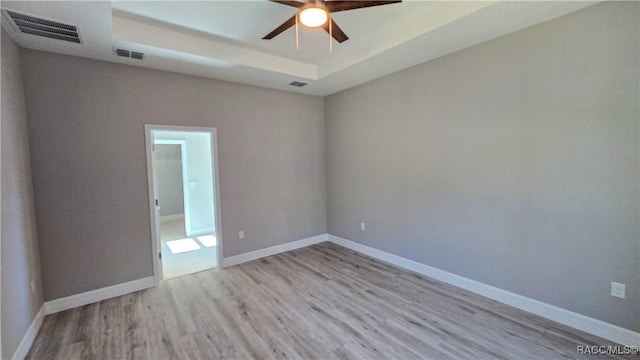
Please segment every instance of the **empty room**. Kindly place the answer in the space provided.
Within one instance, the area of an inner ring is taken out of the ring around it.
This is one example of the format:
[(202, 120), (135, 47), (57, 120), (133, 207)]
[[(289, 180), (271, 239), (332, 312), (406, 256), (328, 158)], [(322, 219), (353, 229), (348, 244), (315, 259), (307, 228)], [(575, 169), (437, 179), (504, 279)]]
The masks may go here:
[(638, 358), (640, 342), (640, 1), (437, 1), (247, 0), (243, 1), (1, 1), (0, 240), (0, 358), (6, 359), (609, 359)]

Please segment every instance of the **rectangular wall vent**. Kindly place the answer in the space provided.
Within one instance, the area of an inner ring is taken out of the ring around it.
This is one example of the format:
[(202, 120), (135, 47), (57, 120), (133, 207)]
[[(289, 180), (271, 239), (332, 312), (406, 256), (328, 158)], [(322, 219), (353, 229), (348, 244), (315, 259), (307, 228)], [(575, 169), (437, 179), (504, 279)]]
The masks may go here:
[(118, 48), (114, 47), (114, 51), (115, 55), (128, 58), (140, 60), (143, 60), (144, 56), (144, 53), (140, 52), (132, 51), (126, 49)]
[(78, 31), (76, 26), (40, 18), (24, 14), (9, 10), (4, 10), (6, 15), (14, 22), (16, 28), (23, 33), (71, 42), (76, 43), (81, 43)]
[(302, 87), (306, 85), (307, 85), (307, 83), (295, 81), (294, 81), (290, 83), (289, 84), (289, 85), (297, 87)]
[(123, 49), (117, 48), (115, 51), (117, 56), (125, 57), (129, 58), (130, 56), (130, 51)]

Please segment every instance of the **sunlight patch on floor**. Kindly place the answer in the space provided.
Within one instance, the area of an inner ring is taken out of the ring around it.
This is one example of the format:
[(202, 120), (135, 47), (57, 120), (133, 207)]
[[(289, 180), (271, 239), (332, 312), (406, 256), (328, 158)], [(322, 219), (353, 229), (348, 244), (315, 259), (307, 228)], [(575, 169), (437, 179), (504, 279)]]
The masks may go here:
[(197, 237), (198, 241), (204, 245), (206, 247), (212, 247), (216, 246), (217, 242), (216, 237), (212, 235), (207, 235), (205, 236), (199, 236)]
[(201, 248), (192, 238), (185, 238), (177, 240), (167, 241), (167, 245), (172, 253), (175, 254), (191, 251), (197, 250)]

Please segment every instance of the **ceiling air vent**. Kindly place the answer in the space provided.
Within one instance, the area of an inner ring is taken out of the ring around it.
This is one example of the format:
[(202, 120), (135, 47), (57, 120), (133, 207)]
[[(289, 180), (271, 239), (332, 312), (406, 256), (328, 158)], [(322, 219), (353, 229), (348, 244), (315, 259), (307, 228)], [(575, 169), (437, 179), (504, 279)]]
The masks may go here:
[(135, 59), (139, 60), (143, 60), (144, 56), (144, 53), (132, 51), (120, 48), (115, 48), (114, 46), (114, 53), (118, 56)]
[(81, 43), (78, 31), (76, 26), (62, 23), (15, 12), (10, 10), (4, 10), (6, 15), (12, 20), (16, 28), (23, 33), (50, 38), (60, 40), (76, 43)]
[(289, 85), (297, 87), (302, 87), (306, 85), (307, 85), (307, 83), (295, 81), (294, 81), (290, 83), (289, 84)]

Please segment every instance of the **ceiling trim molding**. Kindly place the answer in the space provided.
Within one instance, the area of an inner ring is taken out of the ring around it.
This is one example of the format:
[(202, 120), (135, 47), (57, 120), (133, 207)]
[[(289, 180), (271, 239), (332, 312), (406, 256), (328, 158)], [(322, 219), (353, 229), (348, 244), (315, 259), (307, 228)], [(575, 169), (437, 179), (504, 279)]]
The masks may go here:
[(277, 56), (254, 50), (232, 43), (225, 39), (217, 39), (212, 35), (147, 18), (113, 9), (112, 20), (113, 38), (122, 41), (137, 43), (149, 46), (177, 51), (193, 55), (201, 56), (232, 64), (244, 66), (271, 71), (312, 80), (317, 80), (317, 66)]

